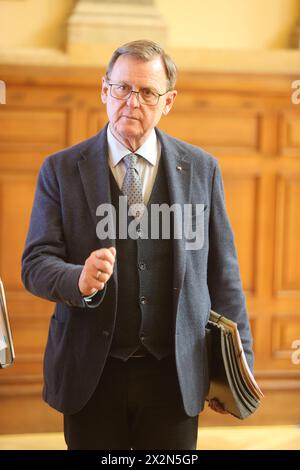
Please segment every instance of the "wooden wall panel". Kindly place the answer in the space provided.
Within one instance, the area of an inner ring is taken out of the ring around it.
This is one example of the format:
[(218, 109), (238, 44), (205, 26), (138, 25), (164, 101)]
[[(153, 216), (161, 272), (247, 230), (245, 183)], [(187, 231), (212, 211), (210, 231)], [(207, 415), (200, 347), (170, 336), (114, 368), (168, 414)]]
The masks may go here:
[(28, 228), (28, 224), (30, 213), (30, 206), (32, 205), (35, 188), (35, 178), (25, 179), (23, 177), (1, 174), (0, 181), (1, 206), (0, 217), (0, 250), (1, 254), (0, 263), (0, 271), (5, 279), (5, 283), (6, 289), (14, 291), (22, 289), (22, 285), (20, 277), (20, 263)]
[[(226, 147), (231, 149), (237, 148), (241, 151), (250, 151), (255, 152), (258, 148), (258, 134), (259, 121), (257, 117), (254, 113), (235, 110), (229, 113), (224, 110), (215, 109), (211, 110), (189, 109), (189, 112), (181, 114), (181, 109), (177, 109), (176, 104), (173, 111), (163, 122), (164, 129), (171, 134), (175, 134), (179, 138), (183, 140), (190, 141), (192, 144), (207, 148), (208, 146), (216, 148), (222, 148)], [(238, 127), (239, 132), (235, 132)]]
[[(259, 202), (258, 197), (259, 181), (256, 175), (229, 175), (226, 173), (223, 178), (226, 189), (226, 204), (230, 220), (234, 233), (239, 259), (241, 274), (243, 281), (243, 285), (248, 294), (254, 295), (256, 287), (256, 264), (257, 254), (255, 241), (258, 237), (258, 233), (257, 210)], [(238, 199), (239, 204), (235, 203)]]
[[(26, 238), (38, 171), (46, 156), (70, 144), (70, 104), (67, 100), (58, 99), (60, 92), (52, 94), (53, 102), (49, 100), (51, 93), (40, 90), (24, 87), (21, 92), (12, 92), (9, 102), (6, 106), (0, 108), (0, 273), (5, 283), (13, 333), (16, 355), (14, 366), (1, 371), (0, 382), (0, 401), (2, 411), (0, 421), (1, 432), (14, 432), (54, 430), (61, 426), (61, 417), (41, 402), (42, 384), (42, 362), (48, 329), (49, 319), (54, 304), (34, 297), (24, 291), (20, 276), (21, 258)], [(2, 403), (7, 404), (4, 410)]]
[(290, 295), (297, 296), (300, 300), (300, 265), (297, 254), (299, 250), (300, 218), (299, 204), (300, 198), (300, 174), (294, 174), (282, 175), (278, 177), (276, 186), (277, 190), (277, 199), (276, 214), (277, 220), (275, 252), (274, 266), (275, 280), (275, 292), (279, 295)]
[(287, 368), (294, 369), (295, 366), (292, 362), (292, 343), (296, 340), (300, 340), (300, 312), (299, 312), (292, 315), (288, 314), (274, 315), (272, 319), (272, 353), (275, 358), (278, 359), (284, 360), (284, 367)]
[[(300, 112), (290, 100), (290, 76), (181, 73), (178, 85), (179, 93), (171, 113), (160, 121), (160, 128), (174, 136), (200, 146), (218, 158), (224, 178), (226, 202), (235, 237), (254, 339), (256, 374), (271, 400), (251, 420), (251, 424), (278, 422), (280, 416), (283, 423), (294, 422), (300, 415), (300, 405), (294, 402), (293, 411), (277, 410), (276, 419), (272, 420), (272, 408), (276, 407), (283, 390), (291, 397), (300, 386), (300, 370), (290, 362), (291, 341), (300, 337), (300, 270), (297, 256), (298, 252), (300, 227), (299, 207), (300, 195)], [(76, 143), (96, 133), (107, 121), (106, 112), (99, 99), (99, 77), (102, 71), (93, 68), (61, 67), (44, 67), (0, 66), (0, 75), (7, 85), (7, 105), (0, 107), (0, 274), (5, 282), (16, 350), (16, 361), (13, 367), (0, 371), (0, 432), (19, 432), (52, 431), (61, 429), (61, 416), (41, 402), (42, 378), (42, 360), (53, 304), (26, 293), (20, 281), (20, 260), (27, 231), (37, 174), (43, 159), (55, 151)], [(211, 423), (223, 417), (212, 415)], [(209, 418), (204, 413), (204, 422), (210, 424)]]
[(8, 106), (0, 112), (0, 151), (17, 151), (21, 152), (28, 151), (39, 150), (43, 152), (47, 151), (52, 152), (66, 145), (66, 124), (67, 118), (66, 113), (48, 110), (40, 111), (33, 109), (12, 108)]
[(65, 142), (65, 117), (64, 113), (55, 111), (41, 111), (35, 110), (9, 109), (3, 111), (0, 114), (0, 139), (2, 143), (15, 143), (30, 144), (37, 143), (55, 145), (63, 145)]
[(300, 156), (300, 115), (299, 110), (288, 110), (280, 114), (280, 129), (281, 135), (280, 148), (282, 155), (287, 155)]
[[(35, 176), (37, 174), (45, 157), (45, 152), (42, 151), (24, 150), (1, 150), (1, 142), (0, 145), (0, 174), (9, 172), (20, 173), (34, 172)], [(46, 153), (49, 153), (47, 148)]]
[(93, 109), (89, 110), (88, 117), (88, 135), (91, 136), (97, 133), (102, 128), (103, 128), (108, 121), (108, 117), (104, 108), (102, 109)]

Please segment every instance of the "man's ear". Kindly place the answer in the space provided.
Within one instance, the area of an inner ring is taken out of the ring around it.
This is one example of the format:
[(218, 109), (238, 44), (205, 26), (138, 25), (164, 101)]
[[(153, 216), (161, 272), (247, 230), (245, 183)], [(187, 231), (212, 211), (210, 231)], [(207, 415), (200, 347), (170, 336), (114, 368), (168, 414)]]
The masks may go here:
[(107, 103), (108, 89), (109, 88), (107, 82), (107, 81), (105, 77), (102, 77), (102, 82), (101, 97), (102, 103), (105, 104)]
[(163, 110), (163, 115), (167, 115), (171, 109), (174, 103), (175, 99), (177, 95), (177, 90), (173, 90), (169, 92), (168, 92)]

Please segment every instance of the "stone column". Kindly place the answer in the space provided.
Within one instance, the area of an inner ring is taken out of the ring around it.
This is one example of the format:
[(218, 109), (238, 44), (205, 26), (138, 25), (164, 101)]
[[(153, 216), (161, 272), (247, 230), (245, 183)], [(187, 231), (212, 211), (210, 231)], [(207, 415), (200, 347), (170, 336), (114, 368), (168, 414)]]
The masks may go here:
[(165, 46), (166, 40), (167, 28), (162, 18), (155, 7), (153, 0), (79, 0), (74, 9), (68, 21), (67, 50), (71, 62), (77, 63), (102, 65), (106, 64), (114, 49), (125, 42), (138, 39), (151, 39)]

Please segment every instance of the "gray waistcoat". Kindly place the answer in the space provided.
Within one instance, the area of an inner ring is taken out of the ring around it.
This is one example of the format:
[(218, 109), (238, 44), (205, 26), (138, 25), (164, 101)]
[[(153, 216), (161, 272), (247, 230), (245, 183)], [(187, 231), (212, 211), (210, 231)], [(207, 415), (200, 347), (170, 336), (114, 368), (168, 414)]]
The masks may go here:
[[(163, 163), (161, 158), (156, 178), (147, 208), (149, 216), (148, 233), (148, 239), (139, 238), (135, 240), (128, 238), (124, 240), (118, 238), (118, 223), (117, 227), (117, 238), (116, 242), (118, 273), (118, 303), (116, 324), (110, 352), (111, 356), (125, 360), (141, 346), (145, 348), (158, 359), (173, 353), (174, 346), (173, 335), (174, 337), (172, 310), (172, 231), (169, 239), (162, 239), (161, 230), (158, 239), (151, 239), (151, 229), (150, 206), (154, 204), (169, 204), (169, 198)], [(119, 221), (119, 210), (118, 203), (121, 193), (112, 174), (110, 174), (112, 202), (116, 210), (116, 220)], [(127, 226), (133, 219), (128, 216)]]

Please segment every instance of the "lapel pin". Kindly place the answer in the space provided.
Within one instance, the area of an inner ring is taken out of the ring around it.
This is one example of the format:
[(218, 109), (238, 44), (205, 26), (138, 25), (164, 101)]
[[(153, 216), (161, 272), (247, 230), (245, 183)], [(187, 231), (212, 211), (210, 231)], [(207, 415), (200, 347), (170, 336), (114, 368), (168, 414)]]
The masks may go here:
[(183, 166), (177, 165), (176, 168), (178, 171), (182, 171), (183, 168), (181, 167)]

